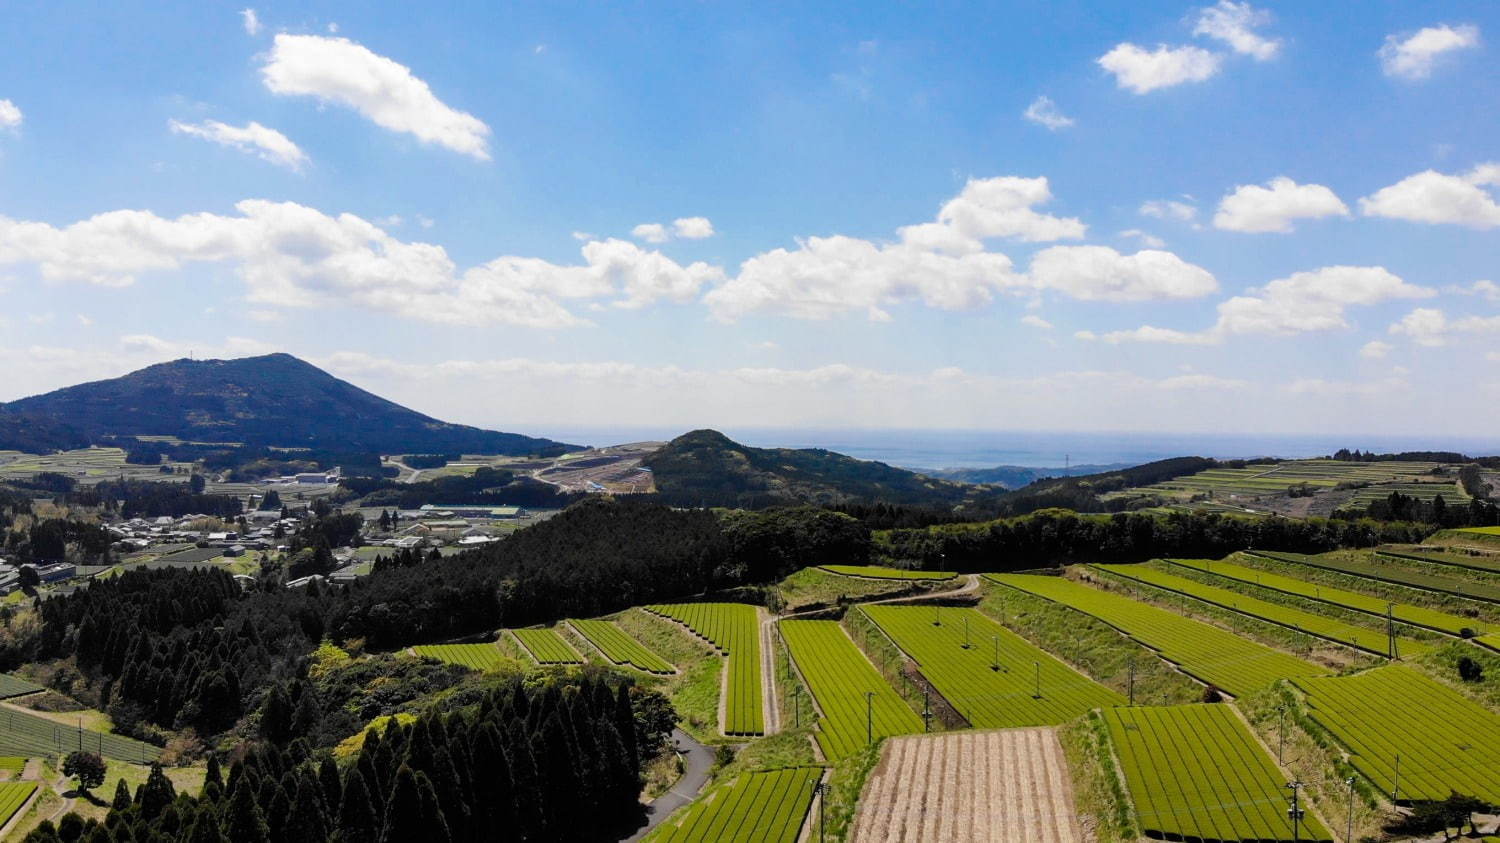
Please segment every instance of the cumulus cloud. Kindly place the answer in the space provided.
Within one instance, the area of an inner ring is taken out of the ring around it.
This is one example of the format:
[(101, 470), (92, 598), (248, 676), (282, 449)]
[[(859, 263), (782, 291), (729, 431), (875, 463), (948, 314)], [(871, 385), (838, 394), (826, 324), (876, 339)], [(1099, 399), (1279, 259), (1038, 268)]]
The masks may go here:
[(632, 237), (653, 244), (661, 244), (667, 242), (671, 236), (666, 227), (659, 223), (642, 223), (634, 227), (631, 232)]
[(251, 36), (258, 35), (262, 28), (262, 25), (254, 8), (245, 8), (240, 11), (243, 26), (246, 33)]
[(1426, 298), (1436, 294), (1433, 290), (1408, 283), (1382, 267), (1329, 266), (1316, 270), (1296, 273), (1222, 302), (1218, 307), (1218, 320), (1205, 331), (1187, 332), (1147, 325), (1134, 330), (1112, 332), (1100, 338), (1112, 342), (1146, 342), (1180, 344), (1216, 344), (1236, 335), (1263, 335), (1284, 336), (1349, 328), (1344, 314), (1350, 306), (1369, 306), (1395, 300)]
[(1115, 76), (1118, 87), (1129, 90), (1138, 95), (1186, 83), (1206, 81), (1218, 72), (1221, 60), (1220, 56), (1207, 50), (1192, 46), (1169, 47), (1161, 44), (1153, 51), (1128, 42), (1119, 44), (1096, 61), (1100, 66)]
[(1442, 310), (1431, 308), (1417, 308), (1389, 327), (1389, 334), (1405, 336), (1418, 346), (1445, 346), (1453, 334), (1491, 334), (1500, 333), (1500, 316), (1468, 316), (1450, 321)]
[(23, 121), (22, 111), (10, 99), (0, 99), (0, 128), (14, 129), (20, 126)]
[(308, 96), (349, 107), (383, 128), (413, 135), (424, 143), (435, 144), (480, 160), (489, 160), (488, 141), (490, 127), (473, 115), (454, 109), (437, 99), (426, 82), (416, 77), (407, 67), (345, 38), (279, 33), (261, 71), (264, 85), (275, 94)]
[(1184, 222), (1191, 222), (1196, 218), (1197, 208), (1189, 203), (1176, 200), (1148, 200), (1139, 207), (1139, 214), (1160, 219), (1169, 219)]
[(750, 313), (771, 313), (809, 319), (824, 319), (847, 312), (864, 312), (872, 321), (891, 319), (887, 307), (906, 301), (919, 301), (931, 307), (954, 310), (976, 307), (991, 301), (995, 292), (1029, 286), (1006, 255), (986, 250), (983, 240), (1002, 238), (1039, 242), (1081, 238), (1087, 227), (1076, 218), (1060, 218), (1034, 210), (1052, 199), (1047, 178), (1000, 177), (969, 180), (961, 193), (940, 207), (936, 221), (899, 228), (897, 243), (881, 243), (839, 235), (800, 239), (796, 249), (775, 249), (745, 260), (737, 275), (704, 297), (715, 317), (728, 322)]
[(1020, 320), (1021, 324), (1042, 330), (1051, 330), (1054, 326), (1046, 320), (1034, 314), (1030, 314), (1023, 316)]
[(1288, 177), (1275, 177), (1265, 185), (1240, 185), (1222, 199), (1213, 220), (1214, 226), (1219, 229), (1253, 233), (1276, 232), (1285, 233), (1293, 231), (1292, 222), (1297, 219), (1312, 219), (1330, 216), (1347, 216), (1350, 211), (1331, 189), (1317, 184), (1298, 184)]
[(1172, 253), (1158, 250), (1143, 250), (1131, 255), (1124, 255), (1111, 248), (1102, 246), (1055, 246), (1040, 251), (1033, 257), (1029, 271), (1030, 282), (1037, 288), (1055, 290), (1077, 299), (1122, 302), (1197, 298), (1218, 290), (1217, 280), (1207, 270), (1184, 261)]
[(468, 325), (505, 324), (552, 328), (584, 323), (562, 303), (570, 299), (603, 300), (616, 307), (635, 308), (660, 300), (691, 301), (704, 285), (722, 279), (722, 271), (701, 262), (684, 267), (657, 253), (620, 240), (591, 241), (582, 246), (583, 264), (560, 265), (533, 258), (504, 256), (460, 272), (441, 245), (400, 241), (372, 223), (352, 214), (331, 216), (296, 203), (246, 200), (236, 204), (237, 216), (202, 213), (167, 219), (139, 209), (107, 212), (62, 228), (0, 217), (0, 264), (33, 264), (49, 282), (79, 281), (109, 286), (127, 286), (143, 273), (176, 270), (192, 263), (232, 263), (247, 287), (246, 299), (253, 304), (276, 307), (355, 306), (437, 323)]
[(673, 232), (676, 237), (684, 239), (704, 239), (714, 236), (715, 231), (710, 220), (703, 216), (679, 218), (673, 221)]
[(1500, 284), (1487, 280), (1479, 280), (1467, 286), (1452, 285), (1444, 288), (1444, 293), (1478, 296), (1492, 302), (1500, 302)]
[(1372, 340), (1361, 347), (1359, 354), (1362, 358), (1376, 360), (1383, 359), (1393, 350), (1393, 346), (1382, 341), (1376, 340)]
[(1282, 41), (1265, 37), (1254, 31), (1270, 23), (1271, 19), (1269, 12), (1253, 8), (1249, 3), (1221, 0), (1215, 5), (1202, 9), (1196, 20), (1193, 33), (1221, 41), (1238, 53), (1251, 56), (1259, 61), (1271, 60), (1279, 51)]
[(1378, 53), (1383, 71), (1388, 76), (1412, 80), (1426, 79), (1430, 76), (1440, 56), (1453, 51), (1478, 47), (1480, 39), (1478, 27), (1468, 24), (1456, 26), (1441, 24), (1421, 29), (1414, 34), (1403, 36), (1389, 35)]
[(199, 124), (189, 124), (171, 119), (169, 126), (173, 132), (201, 138), (243, 152), (255, 155), (265, 161), (299, 172), (305, 167), (309, 159), (297, 145), (280, 132), (253, 121), (243, 127), (235, 127), (211, 119)]
[(1361, 213), (1365, 215), (1433, 224), (1457, 224), (1479, 229), (1500, 227), (1500, 204), (1486, 187), (1500, 186), (1500, 163), (1486, 163), (1463, 175), (1448, 175), (1429, 170), (1408, 177), (1359, 201)]
[(1075, 125), (1075, 120), (1063, 114), (1054, 102), (1048, 96), (1038, 96), (1027, 108), (1023, 113), (1023, 117), (1027, 120), (1042, 126), (1054, 132)]

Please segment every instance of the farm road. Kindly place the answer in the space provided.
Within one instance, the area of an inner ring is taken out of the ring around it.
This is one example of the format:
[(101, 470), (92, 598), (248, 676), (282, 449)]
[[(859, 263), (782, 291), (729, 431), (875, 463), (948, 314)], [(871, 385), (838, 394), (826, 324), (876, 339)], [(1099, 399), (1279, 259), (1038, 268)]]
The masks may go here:
[(699, 794), (708, 780), (709, 771), (714, 762), (714, 752), (694, 739), (680, 728), (673, 730), (673, 739), (676, 750), (684, 755), (685, 773), (670, 790), (660, 796), (646, 807), (647, 823), (625, 840), (621, 843), (635, 843), (643, 838), (675, 811), (693, 801)]

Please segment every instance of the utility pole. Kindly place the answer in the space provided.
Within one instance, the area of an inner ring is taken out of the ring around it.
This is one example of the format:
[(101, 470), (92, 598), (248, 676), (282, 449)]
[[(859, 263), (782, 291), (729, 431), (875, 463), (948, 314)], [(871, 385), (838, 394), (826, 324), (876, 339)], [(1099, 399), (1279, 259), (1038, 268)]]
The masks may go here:
[(1394, 629), (1393, 614), (1394, 603), (1388, 603), (1387, 611), (1388, 629), (1388, 659), (1393, 661), (1396, 657), (1396, 638)]
[(969, 629), (969, 618), (967, 614), (964, 617), (964, 632), (965, 642), (963, 646), (966, 650), (971, 648), (971, 645)]
[(1000, 668), (999, 649), (999, 644), (998, 635), (994, 635), (992, 639), (994, 653), (992, 669), (998, 672)]
[(874, 691), (867, 691), (865, 694), (867, 702), (867, 745), (873, 743), (873, 699), (876, 694)]
[(1394, 766), (1394, 777), (1392, 795), (1391, 799), (1393, 804), (1397, 801), (1399, 793), (1399, 779), (1400, 755), (1396, 755)]
[(1346, 841), (1352, 843), (1353, 839), (1352, 831), (1354, 816), (1354, 790), (1355, 778), (1352, 776), (1345, 780), (1348, 787), (1348, 811), (1346, 831)]
[(826, 808), (825, 804), (829, 786), (820, 781), (814, 784), (814, 792), (815, 798), (818, 798), (819, 818), (819, 842), (823, 843), (825, 836), (825, 830)]
[(794, 713), (795, 725), (800, 728), (800, 705), (799, 688), (795, 683), (792, 687), (792, 691), (794, 707)]
[(1035, 675), (1035, 692), (1034, 699), (1041, 699), (1040, 680), (1040, 671), (1039, 662), (1034, 661)]
[(1288, 815), (1292, 823), (1293, 843), (1297, 843), (1300, 839), (1300, 823), (1305, 812), (1300, 808), (1299, 791), (1305, 785), (1299, 780), (1295, 780), (1287, 785), (1291, 792), (1291, 804), (1288, 810)]
[(1278, 765), (1282, 765), (1284, 761), (1285, 723), (1286, 706), (1281, 704), (1278, 708), (1280, 723), (1279, 727), (1278, 756)]
[(934, 605), (934, 617), (933, 626), (941, 626), (941, 622), (940, 611), (941, 607), (938, 605)]
[(1134, 706), (1135, 661), (1134, 656), (1130, 657), (1129, 668), (1128, 684), (1129, 696), (1129, 705)]
[(922, 715), (924, 722), (924, 733), (930, 732), (930, 720), (932, 716), (932, 712), (930, 706), (930, 686), (924, 686), (923, 691), (924, 699)]

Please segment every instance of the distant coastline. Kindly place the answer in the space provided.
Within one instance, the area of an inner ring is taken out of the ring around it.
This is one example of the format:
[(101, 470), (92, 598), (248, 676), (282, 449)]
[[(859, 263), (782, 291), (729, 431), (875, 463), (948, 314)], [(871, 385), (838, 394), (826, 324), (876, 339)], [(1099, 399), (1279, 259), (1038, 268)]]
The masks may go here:
[[(1305, 458), (1326, 455), (1344, 447), (1379, 452), (1450, 450), (1472, 455), (1500, 454), (1500, 438), (1322, 434), (1187, 434), (1008, 431), (881, 430), (727, 427), (717, 428), (743, 444), (759, 447), (821, 448), (914, 470), (931, 470), (1009, 466), (1033, 468), (1060, 468), (1065, 465), (1124, 463), (1138, 464), (1165, 458), (1188, 455), (1227, 459), (1260, 457)], [(597, 446), (648, 440), (667, 440), (686, 432), (686, 428), (644, 427), (582, 427), (531, 425), (534, 434)]]

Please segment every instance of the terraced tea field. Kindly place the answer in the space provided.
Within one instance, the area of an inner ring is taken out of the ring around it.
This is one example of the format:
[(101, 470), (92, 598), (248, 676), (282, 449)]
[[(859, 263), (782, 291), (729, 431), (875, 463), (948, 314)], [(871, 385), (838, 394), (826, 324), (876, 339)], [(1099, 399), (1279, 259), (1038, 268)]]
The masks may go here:
[(752, 605), (730, 603), (690, 603), (646, 606), (646, 610), (679, 622), (712, 645), (727, 657), (727, 672), (724, 695), (724, 733), (731, 735), (761, 735), (765, 732), (761, 667), (761, 651), (757, 612)]
[(1124, 703), (1123, 696), (1085, 677), (975, 609), (941, 609), (876, 604), (863, 607), (863, 611), (893, 642), (919, 665), (923, 674), (954, 709), (978, 729), (1061, 724), (1097, 707)]
[(617, 665), (628, 665), (644, 672), (660, 675), (668, 675), (676, 672), (675, 666), (656, 654), (613, 624), (603, 620), (570, 620), (571, 626), (610, 661)]
[(846, 576), (879, 579), (927, 581), (942, 581), (951, 580), (957, 577), (957, 572), (918, 571), (878, 566), (821, 565), (818, 569), (831, 573)]
[(897, 843), (921, 840), (968, 841), (1026, 841), (1030, 843), (1079, 843), (1085, 839), (1079, 826), (1071, 782), (1060, 743), (1053, 729), (1034, 728), (893, 738), (884, 745), (880, 765), (867, 783), (850, 839), (854, 843)]
[(1231, 708), (1223, 705), (1187, 705), (1183, 706), (1114, 708), (1103, 712), (1142, 829), (1149, 837), (1172, 840), (1257, 841), (1331, 841), (1330, 834), (1309, 810), (1295, 833), (1287, 813), (1287, 779)]
[(837, 622), (821, 620), (785, 620), (778, 623), (781, 633), (799, 673), (808, 686), (822, 715), (815, 736), (827, 760), (838, 761), (868, 744), (869, 739), (924, 731), (923, 721), (896, 693), (852, 641)]
[(1012, 574), (1000, 575), (986, 574), (986, 579), (1057, 602), (1102, 620), (1160, 654), (1200, 681), (1211, 683), (1238, 697), (1286, 678), (1319, 675), (1325, 671), (1319, 666), (1247, 639), (1235, 633), (1112, 593), (1089, 587), (1061, 577)]
[(23, 806), (36, 790), (38, 786), (36, 782), (0, 782), (0, 828), (7, 824)]
[(549, 627), (540, 629), (515, 629), (511, 631), (520, 642), (531, 657), (541, 664), (563, 665), (583, 663), (582, 659), (559, 633)]
[(1342, 677), (1299, 677), (1294, 683), (1305, 692), (1310, 715), (1350, 751), (1353, 765), (1389, 797), (1394, 791), (1398, 801), (1441, 800), (1454, 791), (1495, 803), (1500, 802), (1500, 716), (1446, 687), (1404, 666), (1393, 665)]
[(1376, 549), (1375, 556), (1409, 564), (1413, 562), (1453, 567), (1500, 574), (1500, 557), (1457, 553), (1446, 553), (1438, 551), (1400, 551), (1385, 549)]
[[(1335, 642), (1358, 648), (1377, 655), (1387, 655), (1389, 640), (1385, 631), (1378, 631), (1260, 599), (1172, 574), (1144, 565), (1120, 565), (1100, 564), (1093, 567), (1127, 579), (1188, 596), (1204, 602)], [(1398, 636), (1396, 643), (1396, 655), (1414, 655), (1431, 649), (1431, 644)]]
[(1470, 498), (1456, 483), (1397, 483), (1364, 487), (1356, 491), (1353, 497), (1345, 506), (1364, 509), (1374, 502), (1387, 500), (1391, 494), (1395, 493), (1429, 502), (1440, 495), (1448, 505), (1467, 504)]
[(44, 687), (21, 677), (8, 674), (0, 674), (0, 699), (6, 699), (42, 691)]
[(731, 783), (715, 789), (695, 802), (680, 815), (664, 823), (646, 839), (652, 843), (704, 843), (708, 841), (744, 841), (750, 843), (796, 843), (813, 798), (813, 787), (823, 775), (823, 768), (799, 767), (765, 772), (744, 773)]
[(155, 760), (161, 752), (157, 747), (124, 736), (83, 730), (12, 708), (0, 709), (0, 755), (36, 757), (61, 754), (81, 748), (115, 760), (143, 763)]
[(1409, 484), (1429, 474), (1438, 464), (1422, 462), (1393, 462), (1365, 463), (1325, 460), (1301, 460), (1269, 464), (1254, 465), (1239, 469), (1215, 468), (1145, 487), (1149, 490), (1170, 494), (1212, 493), (1217, 498), (1251, 498), (1284, 493), (1289, 488), (1305, 485), (1315, 490), (1330, 490), (1342, 483)]
[(1482, 631), (1488, 627), (1475, 620), (1423, 607), (1391, 602), (1382, 598), (1308, 582), (1291, 577), (1223, 561), (1171, 559), (1167, 561), (1176, 566), (1205, 572), (1221, 577), (1362, 612), (1384, 618), (1389, 605), (1391, 616), (1400, 621), (1457, 636), (1466, 628)]
[(1500, 602), (1500, 586), (1415, 571), (1399, 565), (1377, 562), (1363, 562), (1326, 556), (1315, 556), (1282, 552), (1246, 551), (1251, 555), (1318, 568), (1425, 590), (1440, 592), (1490, 602)]
[(493, 670), (501, 665), (504, 660), (502, 654), (494, 643), (420, 645), (411, 648), (416, 655), (433, 658), (479, 671)]

